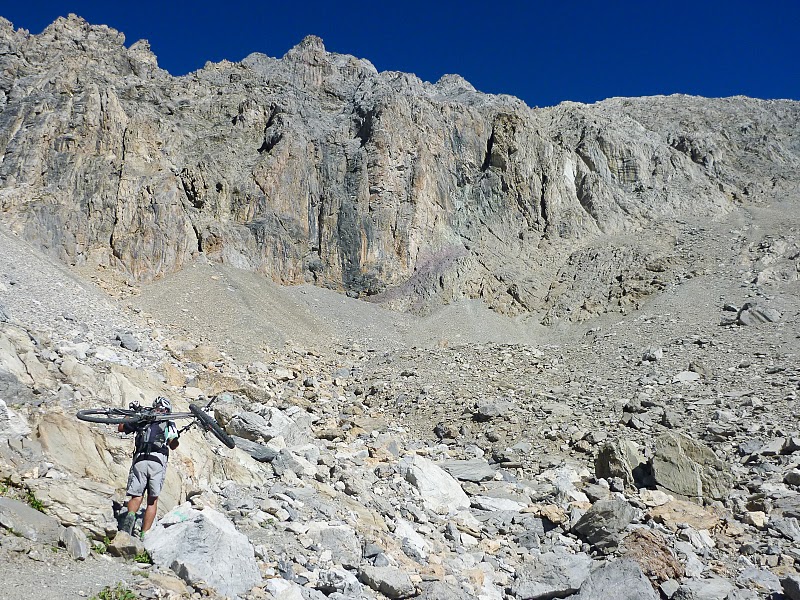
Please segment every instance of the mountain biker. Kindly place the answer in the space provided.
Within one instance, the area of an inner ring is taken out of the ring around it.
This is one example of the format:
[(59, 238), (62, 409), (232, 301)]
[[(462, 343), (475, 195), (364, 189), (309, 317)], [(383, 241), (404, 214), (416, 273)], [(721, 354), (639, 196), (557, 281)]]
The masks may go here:
[[(164, 483), (170, 449), (175, 450), (179, 444), (177, 428), (173, 420), (136, 425), (118, 424), (118, 431), (125, 433), (135, 433), (135, 447), (127, 485), (126, 495), (130, 497), (127, 506), (128, 511), (119, 530), (132, 535), (137, 513), (142, 503), (145, 490), (147, 491), (147, 502), (141, 530), (142, 535), (151, 528), (157, 513), (158, 497)], [(173, 412), (169, 398), (159, 396), (153, 403), (153, 408), (159, 413), (164, 414)]]

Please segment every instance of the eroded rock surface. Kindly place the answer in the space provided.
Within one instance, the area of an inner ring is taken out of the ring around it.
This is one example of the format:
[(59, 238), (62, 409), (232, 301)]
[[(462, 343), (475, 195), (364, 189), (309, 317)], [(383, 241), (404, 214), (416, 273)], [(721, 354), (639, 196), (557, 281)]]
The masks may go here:
[[(732, 98), (713, 100), (681, 96), (610, 100), (592, 105), (565, 103), (553, 108), (531, 109), (513, 97), (482, 94), (458, 76), (446, 76), (433, 85), (407, 73), (378, 72), (368, 60), (326, 52), (321, 39), (310, 36), (278, 59), (254, 53), (239, 63), (223, 61), (178, 78), (160, 69), (146, 42), (125, 47), (123, 33), (69, 16), (33, 36), (1, 21), (0, 170), (2, 216), (14, 230), (69, 264), (116, 268), (132, 281), (148, 281), (184, 268), (198, 256), (262, 273), (283, 284), (311, 282), (407, 310), (425, 311), (444, 302), (477, 297), (501, 313), (541, 312), (545, 321), (580, 320), (611, 310), (629, 310), (668, 282), (697, 268), (674, 246), (675, 218), (722, 216), (739, 202), (797, 191), (799, 103)], [(613, 235), (632, 233), (623, 244)]]

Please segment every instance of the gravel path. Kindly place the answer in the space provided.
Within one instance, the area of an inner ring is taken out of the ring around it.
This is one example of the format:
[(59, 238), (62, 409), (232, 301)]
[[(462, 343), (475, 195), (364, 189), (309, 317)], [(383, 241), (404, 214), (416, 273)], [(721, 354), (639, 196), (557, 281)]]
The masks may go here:
[[(120, 560), (105, 556), (91, 556), (87, 561), (74, 561), (62, 547), (56, 552), (41, 552), (42, 560), (33, 560), (26, 554), (0, 549), (0, 600), (64, 600), (94, 596), (106, 586), (115, 586), (119, 582), (124, 582), (129, 588), (139, 577), (132, 573), (136, 568)], [(0, 543), (3, 537), (0, 533)]]

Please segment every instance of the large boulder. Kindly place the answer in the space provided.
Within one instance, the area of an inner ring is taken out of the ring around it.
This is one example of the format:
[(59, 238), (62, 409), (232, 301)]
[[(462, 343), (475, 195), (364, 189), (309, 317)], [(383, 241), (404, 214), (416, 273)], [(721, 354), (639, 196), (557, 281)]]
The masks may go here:
[(780, 320), (781, 316), (780, 312), (772, 308), (760, 306), (754, 302), (746, 302), (737, 313), (736, 322), (740, 325), (751, 326), (766, 323), (776, 322)]
[(353, 568), (358, 566), (361, 558), (361, 544), (354, 530), (349, 525), (333, 525), (321, 522), (313, 522), (308, 525), (306, 534), (312, 541), (314, 545), (319, 551), (330, 550), (333, 562), (347, 568)]
[(599, 450), (595, 460), (595, 477), (609, 479), (619, 477), (627, 488), (635, 488), (637, 483), (641, 483), (645, 476), (644, 469), (646, 461), (641, 452), (638, 445), (631, 441), (623, 440), (607, 441)]
[[(28, 480), (27, 484), (33, 490), (48, 512), (66, 526), (80, 526), (97, 539), (114, 534), (118, 526), (113, 513), (113, 501), (116, 491), (115, 487), (83, 478), (64, 477), (56, 481), (46, 478)], [(119, 484), (125, 484), (124, 478)]]
[(672, 598), (672, 600), (726, 600), (735, 589), (735, 585), (726, 579), (717, 576), (713, 576), (707, 579), (687, 579), (682, 582), (678, 590)]
[(450, 584), (443, 581), (434, 581), (432, 582), (424, 582), (420, 585), (421, 593), (417, 596), (418, 600), (473, 600), (475, 596), (466, 592), (465, 590), (453, 584)]
[(18, 353), (17, 349), (13, 342), (18, 336), (13, 335), (17, 330), (14, 328), (10, 328), (5, 332), (0, 335), (0, 374), (15, 378), (18, 383), (30, 386), (34, 383)]
[(309, 430), (300, 423), (277, 408), (270, 407), (263, 416), (253, 412), (245, 411), (237, 414), (227, 422), (226, 429), (232, 434), (256, 442), (267, 442), (279, 436), (284, 438), (288, 446), (300, 445), (308, 442), (311, 438)]
[(800, 600), (800, 576), (796, 575), (789, 575), (781, 580), (781, 582), (784, 594), (789, 600)]
[(425, 507), (437, 513), (445, 513), (470, 508), (470, 500), (457, 481), (444, 470), (428, 459), (416, 455), (406, 473), (406, 479), (419, 490)]
[(320, 572), (316, 588), (326, 594), (338, 593), (348, 597), (361, 597), (362, 587), (353, 573), (345, 569), (339, 568), (335, 568)]
[(85, 477), (111, 485), (124, 486), (127, 477), (133, 445), (132, 439), (122, 439), (115, 434), (116, 426), (106, 425), (88, 425), (73, 416), (52, 412), (44, 415), (38, 425), (37, 438), (45, 452), (53, 462), (79, 477)]
[(614, 496), (596, 502), (577, 522), (573, 528), (574, 532), (599, 549), (613, 548), (617, 546), (623, 531), (632, 521), (637, 512), (625, 499)]
[(212, 509), (196, 510), (187, 503), (174, 508), (154, 527), (145, 536), (144, 543), (155, 564), (171, 569), (190, 585), (203, 583), (224, 595), (234, 596), (247, 592), (261, 581), (253, 547), (246, 536), (238, 532), (232, 523), (222, 514)]
[(604, 565), (593, 571), (582, 585), (578, 593), (568, 598), (571, 600), (659, 600), (659, 597), (637, 563), (629, 559), (621, 559)]
[(699, 501), (704, 498), (718, 500), (723, 499), (730, 490), (732, 483), (732, 475), (729, 467), (714, 454), (708, 447), (680, 433), (669, 432), (656, 438), (652, 466), (653, 476), (657, 486), (669, 492)]
[(72, 526), (62, 530), (60, 541), (66, 548), (69, 554), (76, 560), (85, 560), (90, 555), (90, 544), (89, 540), (83, 531), (76, 527)]
[(470, 460), (446, 460), (439, 463), (440, 466), (456, 479), (462, 481), (480, 482), (493, 479), (497, 472), (485, 459), (472, 459)]
[(0, 497), (0, 526), (10, 530), (14, 534), (39, 543), (55, 545), (59, 544), (63, 528), (57, 519), (42, 513), (19, 501), (10, 498)]
[(416, 589), (409, 577), (409, 575), (399, 568), (389, 566), (383, 567), (365, 566), (360, 570), (359, 575), (360, 580), (376, 591), (391, 599), (397, 599), (408, 598), (416, 594)]
[(578, 592), (585, 580), (589, 577), (593, 561), (588, 555), (582, 553), (578, 554), (570, 554), (564, 551), (557, 551), (534, 556), (531, 561), (525, 563), (517, 572), (517, 578), (512, 587), (512, 591), (515, 597), (527, 600), (548, 600), (552, 598), (562, 598)]
[(31, 431), (24, 419), (13, 410), (8, 407), (4, 400), (0, 399), (0, 438), (17, 438), (27, 436)]

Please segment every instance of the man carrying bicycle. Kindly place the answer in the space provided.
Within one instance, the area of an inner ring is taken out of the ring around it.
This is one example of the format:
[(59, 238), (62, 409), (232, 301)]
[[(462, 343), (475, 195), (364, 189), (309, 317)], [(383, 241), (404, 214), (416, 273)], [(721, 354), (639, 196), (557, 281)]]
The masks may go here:
[[(135, 448), (127, 485), (127, 494), (130, 498), (127, 505), (128, 512), (124, 519), (120, 530), (132, 535), (137, 513), (142, 503), (145, 491), (147, 491), (147, 506), (145, 510), (142, 527), (142, 535), (151, 528), (157, 513), (158, 497), (163, 486), (166, 472), (170, 449), (175, 450), (179, 445), (177, 428), (173, 420), (136, 424), (118, 424), (118, 431), (125, 433), (135, 433)], [(158, 413), (165, 414), (171, 413), (172, 409), (170, 400), (164, 397), (157, 397), (152, 406)]]

